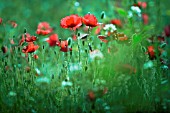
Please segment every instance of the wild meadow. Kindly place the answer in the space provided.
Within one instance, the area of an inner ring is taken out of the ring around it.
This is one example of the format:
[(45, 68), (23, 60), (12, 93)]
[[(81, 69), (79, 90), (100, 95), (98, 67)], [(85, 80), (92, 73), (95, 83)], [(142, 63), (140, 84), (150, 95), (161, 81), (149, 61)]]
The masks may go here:
[(75, 0), (57, 0), (53, 1), (35, 0), (0, 0), (0, 90), (0, 113), (128, 113), (138, 113), (147, 112), (149, 113), (170, 112), (170, 9), (169, 7), (170, 1), (166, 0)]

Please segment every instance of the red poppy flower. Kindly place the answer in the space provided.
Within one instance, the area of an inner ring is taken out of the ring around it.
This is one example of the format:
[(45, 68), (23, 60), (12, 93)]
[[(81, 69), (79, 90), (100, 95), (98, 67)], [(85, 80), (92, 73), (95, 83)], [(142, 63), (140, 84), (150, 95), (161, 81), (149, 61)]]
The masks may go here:
[(23, 33), (21, 40), (19, 42), (20, 47), (25, 41), (25, 38)]
[(10, 42), (12, 45), (15, 44), (14, 40), (12, 39), (10, 39)]
[(158, 36), (157, 38), (159, 42), (164, 42), (165, 40), (166, 39), (162, 36)]
[(38, 59), (38, 55), (34, 54), (33, 58), (36, 59)]
[(38, 45), (34, 45), (34, 43), (33, 42), (29, 42), (27, 46), (25, 46), (22, 50), (23, 53), (31, 53), (36, 51), (39, 47)]
[(137, 3), (139, 7), (141, 7), (145, 9), (147, 7), (147, 3), (145, 2), (138, 1), (140, 2)]
[(3, 20), (4, 19), (0, 18), (0, 24), (2, 24)]
[(103, 42), (107, 43), (109, 41), (105, 39), (107, 38), (107, 37), (103, 35), (98, 35), (98, 38)]
[(108, 92), (108, 88), (106, 86), (103, 90), (103, 94), (106, 94)]
[(153, 46), (148, 46), (148, 53), (150, 58), (153, 59), (155, 58), (155, 51)]
[[(157, 40), (156, 41), (158, 40), (159, 43), (166, 42), (164, 36), (157, 36)], [(152, 37), (148, 38), (147, 39), (148, 42), (154, 44), (152, 43), (156, 43), (155, 42), (153, 35)]]
[(61, 46), (60, 51), (66, 52), (71, 51), (72, 51), (72, 48), (69, 48), (68, 45), (68, 41), (66, 39), (65, 41), (61, 41), (60, 48)]
[(72, 39), (75, 40), (77, 40), (77, 36), (74, 34), (73, 36), (72, 34)]
[(128, 38), (125, 34), (125, 36), (121, 37), (118, 38), (119, 41), (124, 41), (128, 40)]
[(58, 37), (58, 35), (57, 34), (53, 34), (48, 38), (50, 39), (46, 40), (48, 42), (50, 46), (57, 46), (55, 45), (59, 46), (60, 44)]
[(61, 19), (60, 25), (61, 27), (67, 29), (65, 28), (70, 28), (71, 30), (75, 30), (81, 26), (82, 24), (81, 17), (80, 17), (77, 15), (72, 15), (68, 16), (64, 17), (66, 18)]
[(117, 19), (113, 19), (112, 18), (111, 23), (117, 26), (122, 27), (122, 23), (121, 20)]
[(88, 98), (92, 101), (93, 101), (97, 98), (96, 97), (93, 91), (89, 91), (88, 96)]
[(105, 25), (106, 24), (101, 24), (103, 25), (98, 25), (96, 31), (95, 29), (95, 34), (99, 34)]
[(101, 29), (102, 28), (98, 27), (95, 32), (95, 34), (99, 34), (101, 30)]
[(165, 26), (164, 31), (165, 34), (168, 38), (170, 35), (170, 25), (166, 25), (168, 26)]
[(82, 19), (83, 23), (87, 26), (92, 27), (96, 27), (98, 24), (97, 18), (93, 15), (91, 14), (86, 14)]
[(14, 21), (8, 21), (14, 29), (15, 28), (17, 27), (17, 23)]
[(26, 35), (25, 41), (27, 42), (31, 42), (36, 41), (37, 37), (35, 36), (30, 36), (27, 32)]
[(40, 24), (39, 22), (36, 33), (39, 35), (46, 35), (52, 32), (53, 30), (49, 24), (50, 23), (45, 22), (41, 22)]
[(149, 23), (148, 22), (149, 18), (147, 14), (143, 13), (142, 16), (143, 22), (145, 25)]
[(19, 42), (20, 47), (25, 41), (28, 42), (32, 42), (36, 41), (37, 37), (36, 36), (32, 36), (28, 33), (24, 33), (26, 34), (22, 34), (22, 38)]

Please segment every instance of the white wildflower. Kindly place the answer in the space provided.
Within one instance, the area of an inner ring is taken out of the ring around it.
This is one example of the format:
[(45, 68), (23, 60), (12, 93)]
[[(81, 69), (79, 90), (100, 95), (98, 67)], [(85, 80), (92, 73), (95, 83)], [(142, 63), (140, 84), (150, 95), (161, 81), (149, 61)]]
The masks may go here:
[(78, 71), (82, 69), (82, 64), (80, 63), (72, 63), (69, 65), (69, 69), (72, 73), (72, 71)]
[(101, 51), (99, 50), (95, 50), (91, 52), (90, 53), (90, 60), (94, 60), (96, 58), (103, 58), (103, 55)]
[(111, 24), (106, 24), (103, 29), (107, 31), (114, 32), (116, 30), (117, 30), (115, 25)]
[(49, 84), (50, 83), (50, 79), (46, 77), (39, 77), (36, 79), (36, 83), (37, 83), (40, 84), (38, 83), (43, 84)]
[(40, 71), (38, 68), (35, 68), (35, 72), (36, 71), (39, 76), (41, 72)]
[(68, 81), (62, 81), (62, 85), (61, 83), (62, 87), (68, 86), (72, 86), (74, 84), (72, 82)]
[(149, 62), (144, 63), (143, 68), (146, 69), (154, 67), (153, 66), (153, 62), (151, 61), (147, 61)]
[(139, 7), (135, 6), (131, 6), (131, 10), (137, 13), (141, 13), (141, 9)]
[(10, 96), (16, 96), (16, 93), (12, 91), (11, 91), (7, 94)]

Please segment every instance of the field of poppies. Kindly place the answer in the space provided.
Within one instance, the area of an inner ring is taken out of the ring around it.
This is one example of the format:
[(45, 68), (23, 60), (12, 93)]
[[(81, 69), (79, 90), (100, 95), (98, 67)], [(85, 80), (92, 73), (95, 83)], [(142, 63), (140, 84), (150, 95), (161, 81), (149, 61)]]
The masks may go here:
[(54, 1), (32, 0), (15, 0), (15, 2), (10, 0), (1, 0), (0, 3), (0, 90), (0, 113), (82, 113), (124, 113), (131, 112), (135, 113), (146, 112), (153, 113), (166, 112), (170, 112), (170, 9), (169, 7), (170, 1), (166, 0), (93, 0), (58, 0)]

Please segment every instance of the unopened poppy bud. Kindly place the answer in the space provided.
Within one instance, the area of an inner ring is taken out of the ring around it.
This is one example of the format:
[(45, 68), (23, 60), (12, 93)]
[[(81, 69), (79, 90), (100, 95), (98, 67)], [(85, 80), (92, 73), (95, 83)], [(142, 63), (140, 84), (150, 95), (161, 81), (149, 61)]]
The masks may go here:
[(84, 68), (86, 72), (88, 68), (88, 67), (86, 65)]
[(96, 109), (95, 108), (95, 104), (93, 103), (91, 107), (92, 110)]
[(8, 49), (6, 46), (2, 46), (1, 49), (3, 53), (6, 53)]
[(77, 36), (80, 36), (80, 33), (78, 32)]
[(167, 44), (165, 43), (163, 43), (159, 46), (162, 48), (166, 47)]
[(52, 79), (54, 79), (54, 74), (52, 74)]
[(103, 44), (101, 41), (100, 44), (101, 48)]
[(25, 29), (24, 27), (24, 33), (28, 32), (27, 31), (26, 27)]
[(61, 42), (61, 38), (59, 38), (60, 43)]
[(85, 42), (86, 41), (82, 41), (82, 45), (84, 46)]
[(103, 10), (101, 14), (101, 18), (102, 20), (105, 16), (105, 12)]
[(7, 66), (7, 62), (5, 60), (5, 66)]
[(44, 45), (42, 46), (43, 48), (44, 50)]
[(54, 51), (55, 56), (56, 55), (56, 51)]
[(66, 78), (65, 81), (66, 82), (69, 80)]
[(146, 48), (142, 46), (141, 48), (143, 52), (146, 52)]
[(91, 47), (90, 43), (88, 44), (90, 51), (92, 51), (92, 47)]
[(85, 50), (86, 54), (88, 52), (86, 48)]
[(72, 51), (70, 51), (70, 56), (72, 56)]
[(72, 43), (72, 38), (69, 37), (67, 40), (68, 42), (68, 47), (71, 47)]
[(20, 49), (22, 48), (18, 47), (18, 51), (22, 50)]

